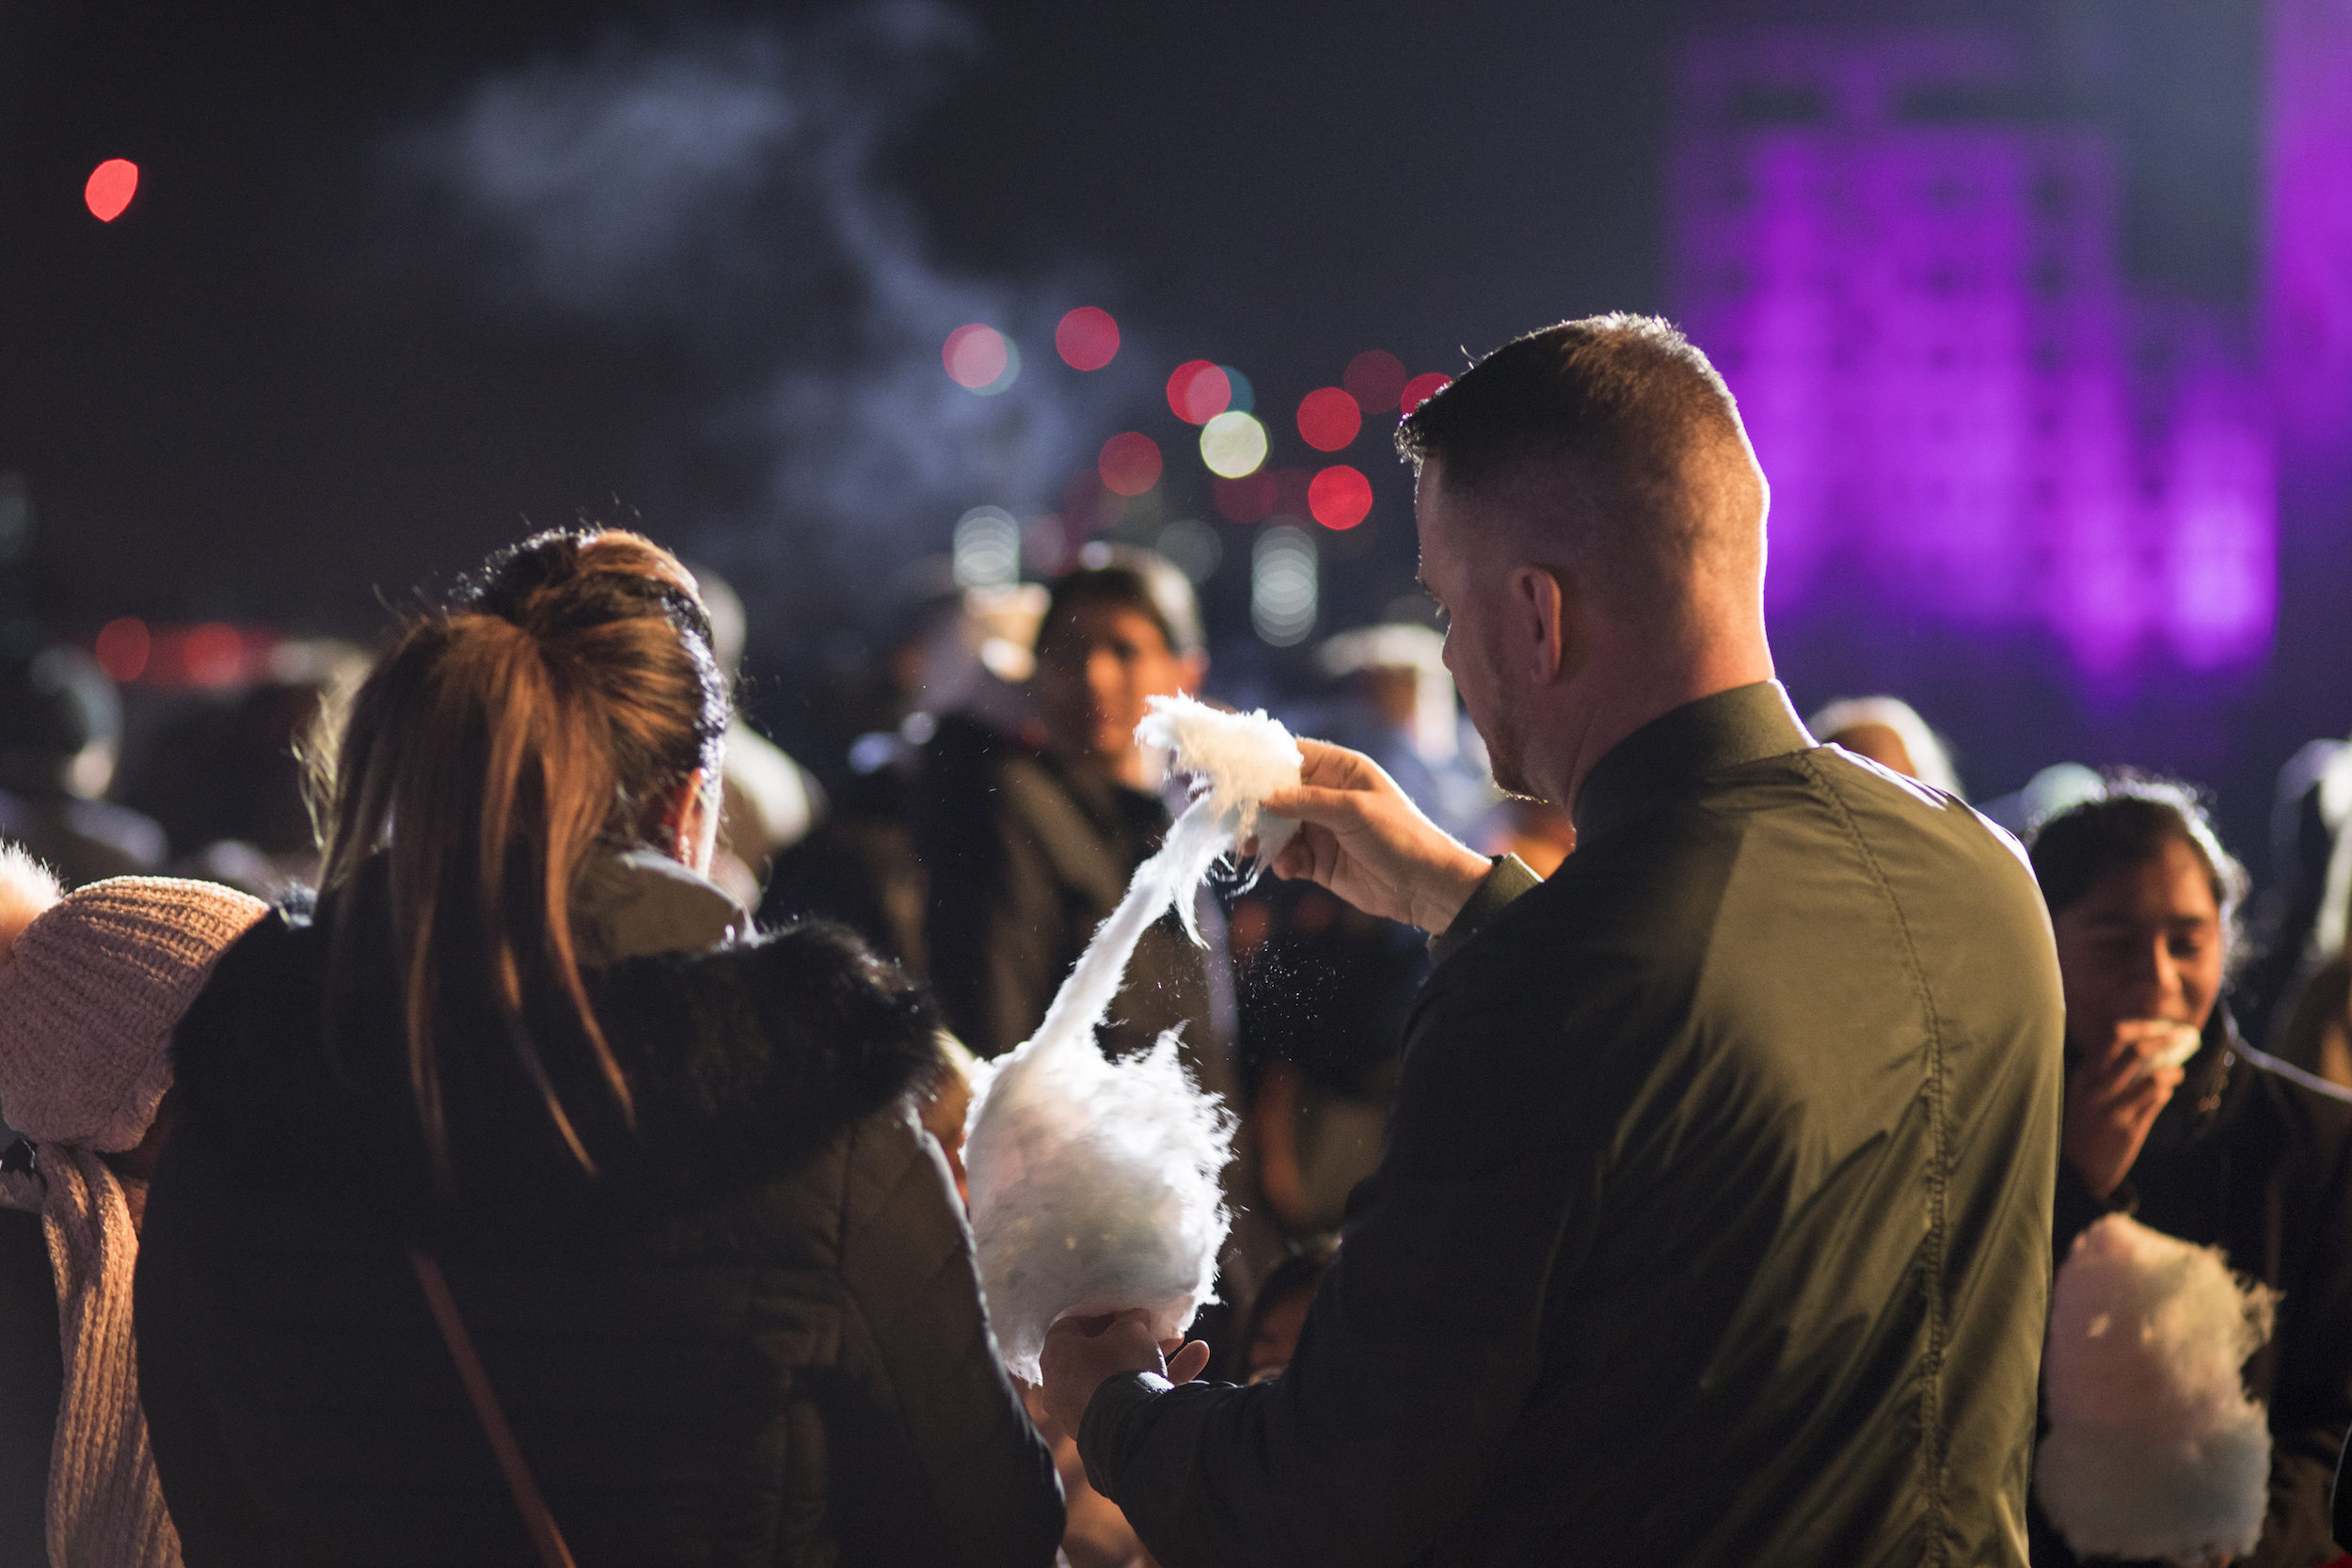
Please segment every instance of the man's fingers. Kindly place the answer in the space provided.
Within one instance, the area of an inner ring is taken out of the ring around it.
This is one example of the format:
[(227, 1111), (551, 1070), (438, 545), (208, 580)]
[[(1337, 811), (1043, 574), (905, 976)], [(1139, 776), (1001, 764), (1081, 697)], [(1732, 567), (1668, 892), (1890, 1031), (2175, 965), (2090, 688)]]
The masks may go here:
[(1364, 791), (1303, 785), (1268, 796), (1262, 803), (1263, 808), (1277, 815), (1336, 829), (1357, 826), (1363, 820), (1365, 801)]
[(1194, 1340), (1185, 1344), (1172, 1356), (1168, 1358), (1168, 1377), (1170, 1382), (1180, 1384), (1191, 1382), (1199, 1378), (1205, 1370), (1211, 1355), (1211, 1349), (1205, 1341)]
[(1386, 776), (1376, 764), (1361, 753), (1325, 742), (1300, 738), (1298, 742), (1302, 757), (1301, 778), (1311, 785), (1359, 790), (1375, 787)]

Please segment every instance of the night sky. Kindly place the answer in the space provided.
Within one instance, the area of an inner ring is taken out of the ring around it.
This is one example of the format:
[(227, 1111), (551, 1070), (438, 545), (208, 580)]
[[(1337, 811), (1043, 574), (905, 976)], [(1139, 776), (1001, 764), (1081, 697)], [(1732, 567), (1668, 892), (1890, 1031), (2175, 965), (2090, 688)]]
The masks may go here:
[[(728, 571), (754, 605), (756, 637), (786, 665), (876, 622), (904, 562), (943, 546), (961, 503), (1050, 507), (1107, 435), (1140, 428), (1168, 451), (1168, 515), (1208, 515), (1208, 484), (1158, 387), (1177, 361), (1205, 356), (1248, 372), (1283, 465), (1310, 461), (1289, 412), (1367, 347), (1438, 371), (1544, 322), (1609, 309), (1664, 309), (1664, 159), (1676, 40), (1703, 9), (1660, 5), (1439, 7), (1390, 5), (732, 7), (591, 4), (120, 6), (4, 0), (0, 23), (0, 469), (26, 474), (38, 516), (21, 594), (57, 633), (85, 636), (110, 616), (243, 620), (364, 637), (383, 623), (379, 598), (464, 567), (524, 526), (635, 508), (652, 532)], [(676, 244), (619, 237), (600, 273), (563, 270), (632, 214), (566, 210), (560, 246), (469, 220), (447, 171), (417, 173), (499, 82), (525, 98), (559, 78), (576, 105), (628, 87), (642, 61), (665, 59), (871, 127), (849, 180), (939, 301), (998, 299), (1025, 352), (1016, 457), (966, 477), (953, 445), (908, 404), (865, 502), (811, 508), (786, 479), (893, 405), (873, 369), (888, 349), (925, 399), (945, 396), (930, 316), (900, 324), (835, 233), (805, 245), (803, 206), (825, 190), (771, 173)], [(1920, 17), (2010, 17), (2047, 58), (2057, 109), (2111, 123), (2125, 152), (2128, 260), (2137, 272), (2190, 293), (2244, 299), (2250, 284), (2254, 151), (2254, 8), (2173, 1), (1922, 9)], [(1409, 490), (1376, 429), (1344, 453), (1375, 483), (1371, 520), (1330, 545), (1327, 595), (1359, 619), (1411, 586)], [(1089, 379), (1053, 358), (1050, 321), (1079, 303), (1111, 309), (1127, 337), (1120, 363)], [(865, 414), (782, 417), (775, 386), (817, 384), (846, 367), (874, 383)], [(144, 183), (122, 218), (101, 225), (82, 207), (81, 182), (107, 156), (138, 162)], [(1246, 637), (1246, 535), (1208, 591), (1213, 622)], [(947, 472), (892, 488), (928, 444)], [(1852, 7), (1777, 6), (1772, 12), (1837, 23)]]
[[(0, 189), (16, 237), (0, 261), (0, 463), (28, 472), (40, 509), (39, 592), (56, 616), (260, 617), (337, 626), (371, 615), (369, 588), (461, 563), (529, 517), (555, 521), (618, 497), (696, 546), (702, 485), (651, 448), (707, 390), (708, 366), (657, 335), (510, 318), (449, 286), (373, 265), (396, 221), (376, 166), (385, 139), (446, 105), (481, 74), (617, 39), (655, 39), (722, 13), (612, 6), (387, 7), (76, 8), (12, 5), (0, 66), (8, 150)], [(1659, 308), (1655, 164), (1663, 106), (1666, 18), (1612, 7), (1597, 24), (1442, 22), (1430, 8), (1167, 7), (1139, 21), (1089, 7), (980, 11), (974, 45), (884, 150), (883, 179), (914, 195), (941, 265), (989, 277), (1072, 276), (1069, 302), (1104, 304), (1167, 361), (1209, 356), (1248, 371), (1292, 462), (1305, 457), (1282, 413), (1364, 347), (1391, 347), (1417, 369), (1444, 368), (1540, 321), (1606, 307)], [(124, 218), (101, 226), (80, 205), (80, 182), (108, 155), (140, 163), (144, 187)], [(1371, 436), (1355, 452), (1383, 484), (1373, 530), (1400, 545), (1409, 531), (1394, 467)], [(1099, 420), (1105, 436), (1132, 416), (1168, 446), (1182, 430), (1146, 389)], [(1027, 373), (1075, 377), (1033, 341)], [(759, 12), (810, 27), (825, 13)]]

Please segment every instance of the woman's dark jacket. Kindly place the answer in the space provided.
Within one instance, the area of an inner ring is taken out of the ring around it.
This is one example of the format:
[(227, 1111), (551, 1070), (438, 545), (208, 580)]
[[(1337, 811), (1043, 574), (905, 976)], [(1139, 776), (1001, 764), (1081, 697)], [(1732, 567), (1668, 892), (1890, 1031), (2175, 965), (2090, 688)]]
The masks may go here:
[[(2156, 1118), (2124, 1182), (2104, 1202), (2092, 1196), (2068, 1162), (2059, 1161), (2054, 1243), (2060, 1264), (2080, 1232), (2107, 1212), (2127, 1212), (2154, 1229), (2202, 1245), (2220, 1244), (2232, 1269), (2282, 1291), (2272, 1338), (2246, 1366), (2247, 1390), (2268, 1404), (2273, 1451), (2269, 1506), (2263, 1539), (2242, 1568), (2311, 1568), (2341, 1555), (2329, 1515), (2329, 1491), (2352, 1413), (2352, 1109), (2253, 1067), (2236, 1054), (2228, 1020), (2217, 1009), (2203, 1050), (2186, 1066), (2185, 1082)], [(2038, 1568), (2065, 1568), (2076, 1560), (2036, 1509), (2033, 1560)]]
[(444, 998), (437, 1033), (457, 1196), (437, 1201), (409, 1089), (385, 921), (364, 907), (352, 996), (325, 1031), (333, 909), (267, 918), (228, 954), (178, 1034), (178, 1120), (147, 1212), (136, 1296), (141, 1383), (160, 1474), (191, 1565), (535, 1563), (516, 1510), (426, 1308), (405, 1250), (412, 1236), (437, 1253), (527, 1460), (583, 1568), (603, 1564), (1047, 1564), (1063, 1528), (1057, 1480), (993, 1350), (963, 1223), (940, 1153), (914, 1123), (906, 1096), (934, 1062), (930, 1006), (844, 932), (810, 926), (702, 950), (659, 951), (660, 919), (618, 922), (620, 953), (590, 977), (596, 1011), (634, 1092), (633, 1132), (598, 1079), (579, 1028), (552, 1003), (532, 1009), (531, 1032), (599, 1171), (592, 1181), (565, 1153), (503, 1030), (462, 997)]

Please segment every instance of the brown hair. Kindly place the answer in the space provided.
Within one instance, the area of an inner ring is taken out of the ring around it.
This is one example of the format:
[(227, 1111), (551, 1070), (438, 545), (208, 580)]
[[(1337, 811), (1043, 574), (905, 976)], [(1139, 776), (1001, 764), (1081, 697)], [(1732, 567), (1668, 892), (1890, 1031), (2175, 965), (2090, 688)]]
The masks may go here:
[[(1731, 393), (1706, 356), (1663, 319), (1617, 313), (1553, 325), (1504, 344), (1423, 403), (1398, 428), (1395, 446), (1417, 468), (1437, 459), (1447, 494), (1510, 505), (1566, 529), (1557, 542), (1579, 553), (1597, 547), (1606, 572), (1620, 588), (1650, 600), (1708, 545), (1728, 541), (1761, 572), (1761, 506), (1751, 451)], [(1727, 501), (1744, 515), (1727, 519), (1720, 515)]]
[(2086, 897), (2111, 870), (2154, 861), (2172, 841), (2186, 845), (2200, 861), (2218, 910), (2228, 958), (2233, 966), (2245, 955), (2239, 911), (2250, 885), (2247, 871), (2220, 843), (2203, 801), (2193, 785), (2118, 771), (2106, 777), (2098, 793), (2065, 808), (2030, 826), (2030, 862), (2049, 912), (2054, 917)]
[(1205, 644), (1198, 598), (1188, 578), (1170, 562), (1156, 553), (1131, 546), (1090, 546), (1080, 565), (1055, 580), (1038, 637), (1041, 648), (1059, 630), (1063, 616), (1081, 603), (1105, 602), (1136, 610), (1154, 624), (1170, 652), (1181, 655), (1200, 651)]
[(633, 532), (547, 531), (499, 552), (443, 606), (412, 617), (353, 699), (338, 742), (313, 763), (313, 792), (321, 821), (323, 893), (338, 893), (331, 991), (341, 993), (350, 962), (360, 875), (380, 862), (389, 888), (410, 1085), (437, 1177), (449, 1180), (447, 1124), (432, 1030), (445, 974), (477, 974), (559, 1133), (584, 1168), (595, 1168), (524, 1022), (526, 972), (546, 973), (570, 1003), (623, 1117), (634, 1121), (629, 1087), (594, 1014), (580, 972), (570, 913), (570, 892), (582, 863), (599, 841), (660, 842), (666, 805), (698, 768), (716, 780), (730, 705), (693, 579), (670, 553)]

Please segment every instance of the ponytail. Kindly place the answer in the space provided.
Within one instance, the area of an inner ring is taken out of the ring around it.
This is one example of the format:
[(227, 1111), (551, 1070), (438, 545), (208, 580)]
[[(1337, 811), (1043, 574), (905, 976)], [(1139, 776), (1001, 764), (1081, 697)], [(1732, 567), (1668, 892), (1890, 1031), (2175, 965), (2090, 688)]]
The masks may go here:
[(580, 972), (570, 897), (581, 865), (600, 842), (660, 842), (665, 806), (698, 768), (715, 781), (730, 711), (725, 684), (713, 656), (709, 623), (688, 573), (669, 553), (632, 532), (546, 532), (499, 553), (446, 606), (413, 618), (355, 697), (339, 743), (313, 764), (313, 793), (322, 821), (322, 892), (339, 893), (330, 948), (330, 1021), (352, 971), (361, 872), (380, 860), (389, 889), (409, 1085), (437, 1180), (453, 1180), (440, 1068), (433, 1034), (444, 973), (471, 973), (482, 982), (517, 1060), (572, 1156), (592, 1174), (596, 1166), (526, 1025), (526, 975), (548, 975), (575, 1011), (603, 1083), (629, 1125), (635, 1117), (628, 1084), (594, 1013)]

